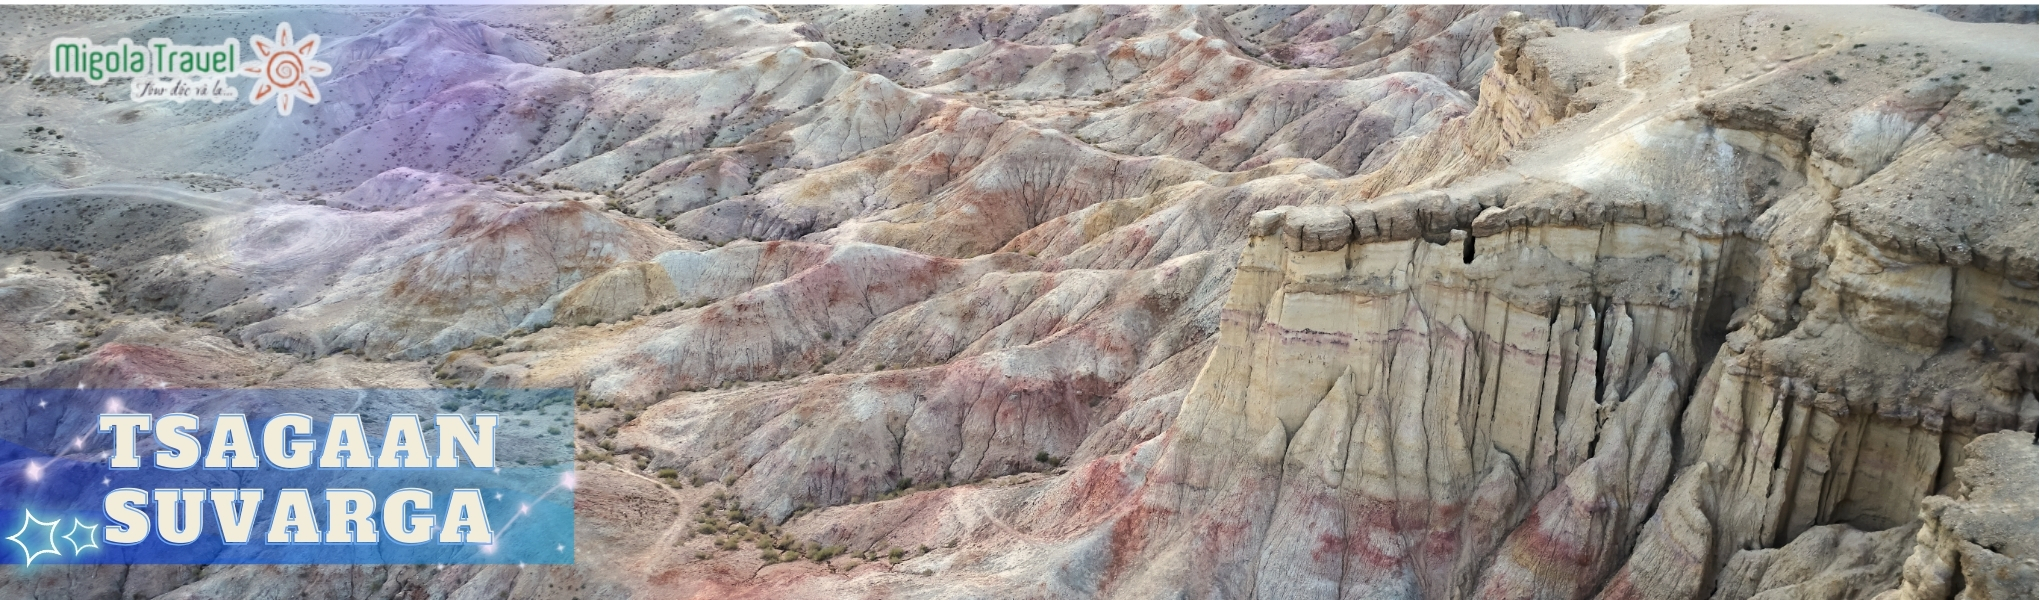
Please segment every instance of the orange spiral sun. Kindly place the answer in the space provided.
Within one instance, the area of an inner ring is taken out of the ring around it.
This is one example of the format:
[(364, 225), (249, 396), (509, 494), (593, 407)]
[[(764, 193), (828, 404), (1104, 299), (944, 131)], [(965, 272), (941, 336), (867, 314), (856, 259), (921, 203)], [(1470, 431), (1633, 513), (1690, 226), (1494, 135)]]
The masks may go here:
[(279, 23), (275, 40), (256, 35), (250, 39), (257, 60), (244, 63), (240, 66), (241, 73), (258, 78), (250, 102), (258, 105), (274, 95), (280, 115), (289, 116), (296, 100), (315, 105), (320, 101), (320, 92), (311, 78), (331, 74), (330, 64), (312, 59), (321, 40), (316, 34), (305, 37), (294, 45), (289, 23)]

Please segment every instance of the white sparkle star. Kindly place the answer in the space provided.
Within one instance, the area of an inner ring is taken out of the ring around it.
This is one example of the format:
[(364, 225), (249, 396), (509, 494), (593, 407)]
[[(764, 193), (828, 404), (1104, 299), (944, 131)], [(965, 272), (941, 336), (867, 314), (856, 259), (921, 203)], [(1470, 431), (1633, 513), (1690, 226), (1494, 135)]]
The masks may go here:
[[(98, 548), (96, 541), (98, 526), (94, 525), (88, 526), (74, 518), (72, 528), (63, 538), (74, 547), (74, 556), (86, 548)], [(83, 544), (79, 540), (79, 535), (82, 529), (83, 533)]]
[[(60, 521), (43, 522), (33, 516), (32, 512), (24, 511), (24, 519), (21, 530), (6, 539), (15, 543), (21, 547), (25, 557), (24, 566), (29, 565), (39, 556), (46, 553), (61, 557), (62, 555), (56, 544), (56, 535), (55, 530)], [(47, 548), (39, 550), (30, 550), (23, 538), (29, 534), (29, 528), (31, 523), (46, 530), (47, 536)]]

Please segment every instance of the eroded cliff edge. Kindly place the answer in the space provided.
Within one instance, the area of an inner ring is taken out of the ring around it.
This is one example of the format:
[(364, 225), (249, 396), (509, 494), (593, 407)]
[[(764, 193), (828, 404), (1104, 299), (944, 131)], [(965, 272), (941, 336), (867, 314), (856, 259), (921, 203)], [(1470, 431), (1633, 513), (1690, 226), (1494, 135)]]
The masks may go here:
[[(1816, 16), (1791, 10), (1697, 9), (1656, 12), (1635, 30), (1595, 34), (1504, 21), (1497, 67), (1456, 137), (1430, 137), (1395, 158), (1430, 165), (1363, 202), (1273, 209), (1255, 215), (1212, 358), (1189, 393), (1168, 447), (1147, 480), (1141, 506), (1183, 524), (1144, 536), (1129, 587), (1188, 579), (1207, 597), (1741, 598), (1764, 590), (1716, 583), (1747, 552), (1788, 545), (1813, 531), (1825, 536), (1907, 527), (1940, 511), (1927, 497), (1953, 487), (1965, 464), (2032, 450), (2034, 425), (2035, 235), (2031, 40), (1992, 37), (1990, 27), (1902, 34), (1880, 14)], [(1951, 558), (1915, 558), (1929, 583), (1905, 588), (1932, 598), (1963, 593)], [(1971, 563), (2022, 564), (1984, 586), (2031, 581), (2031, 551), (2014, 548)], [(1239, 578), (1198, 577), (1228, 563), (1254, 565)], [(1894, 576), (1836, 583), (1866, 596)]]
[[(635, 597), (1450, 598), (1951, 597), (2030, 589), (2032, 501), (2014, 477), (2034, 432), (2034, 26), (1961, 23), (1898, 8), (1807, 9), (1506, 7), (874, 7), (542, 7), (278, 12), (336, 42), (334, 94), (290, 124), (247, 112), (130, 112), (84, 93), (24, 80), (0, 88), (26, 115), (103, 115), (58, 134), (15, 116), (29, 152), (1, 156), (0, 247), (11, 248), (0, 284), (0, 372), (12, 386), (561, 386), (583, 391), (577, 422), (559, 424), (581, 451), (577, 566), (103, 568), (6, 573), (0, 595), (31, 597)], [(243, 16), (127, 14), (126, 28), (196, 33)], [(184, 154), (132, 143), (137, 130), (213, 142)], [(20, 13), (71, 27), (97, 12)]]

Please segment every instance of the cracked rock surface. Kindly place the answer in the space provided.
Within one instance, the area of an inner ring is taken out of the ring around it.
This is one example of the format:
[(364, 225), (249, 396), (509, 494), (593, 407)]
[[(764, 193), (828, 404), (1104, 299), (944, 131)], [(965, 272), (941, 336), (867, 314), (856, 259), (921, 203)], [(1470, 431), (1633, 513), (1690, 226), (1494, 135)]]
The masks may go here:
[[(557, 387), (577, 390), (575, 566), (0, 567), (0, 598), (1651, 598), (2014, 598), (2034, 595), (2040, 296), (2035, 17), (2022, 7), (940, 6), (604, 6), (207, 8), (200, 7), (0, 7), (1, 80), (0, 207), (0, 385), (15, 387)], [(281, 119), (270, 105), (129, 102), (120, 90), (41, 76), (49, 37), (223, 39), (278, 22), (323, 36), (324, 99)]]

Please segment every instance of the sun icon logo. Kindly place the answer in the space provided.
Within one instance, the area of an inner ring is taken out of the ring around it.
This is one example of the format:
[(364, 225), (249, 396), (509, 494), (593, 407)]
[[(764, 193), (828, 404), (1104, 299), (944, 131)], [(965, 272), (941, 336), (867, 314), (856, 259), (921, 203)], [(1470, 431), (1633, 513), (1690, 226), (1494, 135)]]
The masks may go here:
[(289, 116), (296, 100), (315, 105), (321, 100), (320, 92), (311, 78), (325, 76), (331, 73), (330, 64), (312, 59), (318, 48), (320, 37), (316, 34), (307, 36), (301, 40), (294, 40), (288, 22), (278, 24), (275, 40), (258, 35), (252, 36), (250, 41), (258, 60), (243, 63), (240, 67), (241, 74), (259, 78), (249, 100), (254, 104), (259, 104), (274, 96), (280, 116)]

